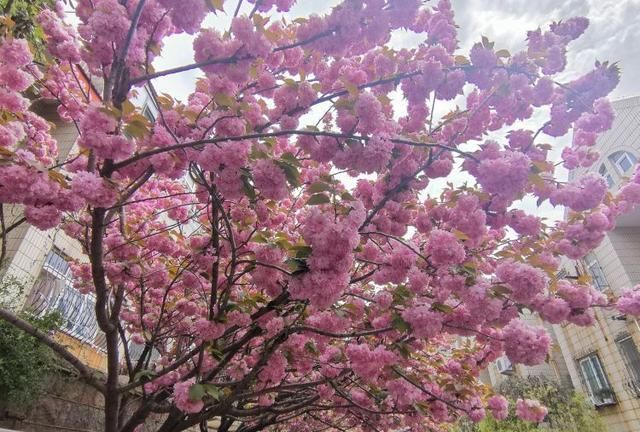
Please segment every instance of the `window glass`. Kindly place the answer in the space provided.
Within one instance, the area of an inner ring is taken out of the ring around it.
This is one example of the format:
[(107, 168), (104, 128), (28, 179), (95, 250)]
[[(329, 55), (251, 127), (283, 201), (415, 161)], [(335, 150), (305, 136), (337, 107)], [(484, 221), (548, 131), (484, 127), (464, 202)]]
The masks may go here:
[(590, 396), (593, 402), (597, 406), (615, 403), (614, 393), (609, 384), (598, 356), (595, 353), (580, 360), (579, 361), (580, 368)]
[(639, 353), (636, 345), (630, 336), (617, 341), (618, 347), (621, 353), (627, 369), (632, 379), (638, 383), (640, 380), (640, 353)]
[(629, 174), (632, 169), (637, 161), (636, 157), (630, 153), (625, 151), (620, 151), (612, 154), (609, 159), (616, 167), (621, 175)]
[(614, 181), (612, 176), (609, 173), (605, 165), (603, 163), (600, 167), (599, 172), (600, 175), (605, 178), (606, 182), (607, 180), (608, 187), (612, 187), (614, 185)]
[(591, 253), (587, 255), (584, 259), (585, 266), (590, 275), (592, 279), (592, 283), (595, 288), (601, 291), (609, 286), (607, 282), (603, 271), (595, 255)]

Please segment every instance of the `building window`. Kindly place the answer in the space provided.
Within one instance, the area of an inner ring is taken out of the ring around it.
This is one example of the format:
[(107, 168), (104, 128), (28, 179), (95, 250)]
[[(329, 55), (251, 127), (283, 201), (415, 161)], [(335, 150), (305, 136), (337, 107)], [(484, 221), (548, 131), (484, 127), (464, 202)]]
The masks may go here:
[(609, 188), (613, 186), (614, 182), (613, 178), (609, 173), (605, 165), (603, 164), (602, 164), (599, 169), (599, 174), (605, 179), (607, 183)]
[(630, 153), (625, 151), (620, 151), (612, 154), (609, 159), (616, 167), (621, 175), (625, 175), (629, 173), (636, 163), (637, 161), (636, 157)]
[(602, 406), (614, 404), (616, 402), (614, 393), (606, 377), (601, 363), (597, 354), (592, 354), (583, 358), (578, 361), (581, 370), (582, 376), (586, 384), (589, 395), (592, 401), (595, 406)]
[(100, 337), (94, 312), (95, 306), (95, 297), (90, 294), (83, 294), (74, 288), (71, 270), (68, 262), (64, 255), (58, 249), (52, 249), (45, 259), (42, 271), (31, 293), (26, 307), (38, 316), (54, 312), (58, 312), (63, 319), (62, 331), (84, 342), (100, 348), (104, 348), (104, 339)]
[(593, 253), (589, 253), (584, 259), (584, 264), (586, 269), (589, 273), (591, 277), (593, 286), (600, 291), (601, 291), (608, 287), (608, 283), (607, 282), (603, 271), (597, 259)]
[(70, 267), (67, 261), (63, 255), (56, 249), (52, 249), (48, 254), (43, 265), (43, 269), (50, 273), (54, 278), (62, 280), (71, 284), (72, 278)]
[(142, 111), (143, 116), (147, 118), (151, 123), (155, 123), (156, 119), (156, 118), (154, 113), (149, 106), (150, 105), (145, 105), (145, 106)]
[(513, 366), (511, 362), (506, 356), (502, 356), (496, 360), (496, 366), (498, 370), (498, 372), (505, 375), (509, 375), (513, 374), (514, 370)]
[(640, 397), (640, 354), (635, 343), (629, 335), (616, 341), (619, 350), (622, 356), (630, 378), (625, 382), (625, 386), (637, 397)]

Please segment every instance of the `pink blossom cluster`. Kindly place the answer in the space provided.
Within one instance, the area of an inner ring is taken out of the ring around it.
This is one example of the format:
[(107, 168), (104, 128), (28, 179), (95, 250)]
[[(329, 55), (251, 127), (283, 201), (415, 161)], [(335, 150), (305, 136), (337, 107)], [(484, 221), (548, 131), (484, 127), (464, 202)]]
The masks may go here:
[(191, 414), (200, 412), (204, 406), (204, 402), (201, 400), (192, 400), (189, 396), (189, 390), (195, 383), (195, 379), (190, 379), (190, 380), (178, 382), (174, 384), (173, 391), (176, 406), (182, 411), (186, 413), (191, 413)]
[(493, 417), (497, 420), (503, 420), (507, 418), (508, 414), (508, 401), (504, 396), (500, 395), (495, 395), (490, 397), (487, 403), (487, 406), (490, 410)]
[(541, 405), (539, 401), (528, 399), (518, 399), (516, 402), (516, 414), (520, 419), (531, 422), (535, 423), (539, 423), (543, 421), (546, 416), (548, 412), (547, 408)]
[(640, 316), (640, 286), (637, 286), (633, 289), (624, 291), (617, 301), (616, 307), (621, 313), (636, 316)]
[(443, 326), (443, 318), (441, 313), (432, 310), (427, 306), (414, 306), (416, 307), (411, 307), (402, 312), (402, 318), (411, 326), (412, 332), (415, 336), (420, 338), (429, 339), (434, 337), (441, 333)]
[(326, 214), (316, 209), (312, 209), (306, 218), (302, 232), (304, 240), (312, 249), (312, 253), (307, 262), (309, 272), (293, 279), (289, 288), (291, 295), (295, 298), (308, 299), (315, 306), (319, 308), (327, 308), (340, 297), (349, 284), (349, 271), (353, 262), (353, 250), (359, 242), (358, 228), (365, 216), (364, 208), (353, 208), (350, 213), (342, 220), (334, 221)]
[(534, 298), (544, 290), (546, 286), (547, 280), (545, 273), (541, 270), (526, 264), (510, 261), (506, 261), (499, 264), (496, 268), (496, 276), (511, 289), (511, 295), (512, 299), (521, 304), (530, 304)]
[(385, 366), (391, 366), (396, 360), (396, 355), (382, 346), (378, 346), (373, 350), (366, 344), (349, 344), (346, 349), (346, 354), (349, 360), (351, 367), (356, 374), (365, 380), (375, 382)]
[(67, 61), (73, 63), (79, 63), (81, 59), (75, 30), (70, 26), (65, 24), (61, 16), (56, 12), (49, 10), (43, 10), (38, 17), (38, 21), (42, 27), (43, 31), (47, 34), (47, 47), (50, 53), (58, 59), (62, 61)]
[(445, 266), (459, 264), (463, 262), (466, 254), (463, 246), (452, 233), (441, 230), (434, 230), (429, 233), (429, 238), (426, 250), (432, 263), (436, 266)]
[(546, 331), (540, 327), (533, 327), (526, 324), (521, 319), (514, 319), (503, 329), (504, 345), (505, 353), (512, 362), (528, 365), (536, 365), (544, 362), (548, 354), (551, 342), (551, 339)]

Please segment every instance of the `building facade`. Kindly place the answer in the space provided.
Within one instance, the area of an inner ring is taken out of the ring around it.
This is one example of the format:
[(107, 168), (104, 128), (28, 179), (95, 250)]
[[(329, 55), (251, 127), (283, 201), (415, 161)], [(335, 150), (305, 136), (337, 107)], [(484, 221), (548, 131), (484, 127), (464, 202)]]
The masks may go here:
[[(5, 285), (20, 288), (17, 307), (37, 315), (58, 312), (62, 318), (62, 326), (54, 337), (62, 343), (85, 364), (97, 370), (105, 371), (107, 362), (104, 336), (98, 327), (95, 316), (95, 299), (92, 293), (82, 293), (74, 287), (70, 266), (71, 262), (86, 262), (87, 258), (82, 249), (80, 243), (66, 235), (61, 228), (42, 231), (27, 224), (22, 224), (7, 234), (6, 243), (6, 254), (3, 265), (0, 269), (0, 277)], [(64, 122), (58, 115), (56, 103), (38, 101), (33, 109), (53, 125), (52, 135), (58, 142), (59, 160), (65, 160), (69, 154), (77, 154), (76, 141), (79, 135), (73, 123)], [(138, 90), (133, 102), (153, 123), (158, 112), (146, 87)], [(21, 206), (13, 206), (5, 205), (3, 209), (7, 226), (21, 219), (23, 215)], [(86, 87), (86, 92), (94, 100), (101, 98), (96, 89), (82, 70), (78, 68), (77, 75)], [(133, 345), (129, 347), (133, 357), (140, 354), (141, 348)]]
[[(572, 325), (554, 326), (554, 332), (575, 388), (588, 395), (606, 424), (609, 432), (640, 431), (640, 327), (637, 320), (614, 311), (595, 308), (595, 326), (582, 328)], [(622, 290), (640, 284), (640, 209), (621, 217), (615, 229), (608, 234), (596, 250), (578, 262), (565, 262), (564, 270), (569, 278), (587, 275), (591, 278), (592, 285), (606, 295), (619, 295)], [(640, 155), (640, 97), (632, 97), (613, 102), (616, 117), (612, 129), (599, 137), (596, 145), (601, 158), (589, 169), (577, 169), (570, 172), (570, 178), (577, 178), (588, 172), (597, 172), (605, 178), (612, 192), (616, 192), (633, 171)]]
[[(588, 327), (579, 327), (572, 324), (545, 326), (554, 341), (548, 362), (534, 367), (512, 365), (505, 356), (492, 364), (482, 377), (485, 382), (495, 387), (510, 375), (541, 377), (558, 382), (565, 387), (572, 388), (588, 396), (602, 418), (608, 432), (629, 432), (640, 431), (640, 330), (640, 323), (632, 317), (621, 315), (617, 311), (595, 308), (595, 325)], [(640, 284), (640, 208), (632, 213), (621, 217), (615, 229), (607, 234), (601, 245), (579, 262), (567, 260), (563, 263), (562, 276), (571, 279), (588, 275), (594, 287), (609, 296), (619, 295), (622, 290)], [(615, 193), (632, 173), (640, 156), (640, 97), (632, 97), (613, 102), (613, 106), (616, 116), (612, 129), (600, 136), (596, 145), (601, 158), (591, 167), (572, 170), (569, 174), (571, 180), (591, 172), (596, 172), (603, 176), (608, 184), (611, 192)], [(545, 325), (532, 315), (522, 317), (537, 325)]]

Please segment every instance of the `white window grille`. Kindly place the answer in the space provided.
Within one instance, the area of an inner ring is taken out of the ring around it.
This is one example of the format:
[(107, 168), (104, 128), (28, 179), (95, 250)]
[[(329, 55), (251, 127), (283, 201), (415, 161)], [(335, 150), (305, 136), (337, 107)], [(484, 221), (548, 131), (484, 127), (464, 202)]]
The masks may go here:
[(509, 359), (505, 356), (501, 356), (503, 357), (498, 358), (495, 363), (498, 370), (501, 374), (508, 375), (513, 374), (514, 370), (513, 366)]
[(613, 178), (608, 171), (605, 165), (603, 164), (602, 164), (599, 169), (599, 174), (603, 177), (604, 177), (607, 183), (609, 188), (611, 188), (614, 184), (614, 180)]
[(615, 395), (608, 381), (603, 369), (602, 365), (598, 356), (594, 353), (579, 360), (579, 363), (583, 378), (586, 384), (589, 395), (592, 401), (595, 406), (601, 406), (610, 405), (616, 403)]
[(621, 354), (626, 368), (628, 372), (628, 378), (625, 383), (626, 388), (632, 392), (636, 397), (640, 397), (640, 354), (636, 345), (631, 336), (626, 336), (617, 340), (616, 343)]
[(637, 161), (636, 157), (630, 153), (625, 151), (614, 152), (610, 157), (609, 155), (609, 160), (614, 164), (620, 175), (625, 175), (630, 173), (632, 169), (635, 165)]
[(62, 318), (63, 322), (60, 330), (82, 341), (100, 349), (105, 349), (105, 341), (98, 329), (98, 325), (95, 316), (95, 297), (91, 294), (83, 294), (74, 288), (71, 270), (69, 264), (63, 254), (56, 249), (52, 249), (47, 256), (41, 273), (31, 293), (26, 307), (33, 313), (40, 316), (50, 313), (58, 312)]
[(607, 281), (603, 271), (596, 257), (593, 253), (589, 253), (584, 259), (584, 264), (586, 269), (589, 273), (591, 277), (593, 286), (600, 291), (601, 291), (608, 287)]

